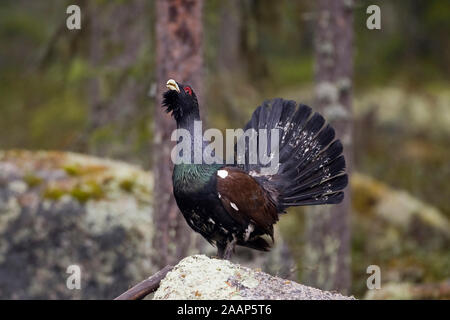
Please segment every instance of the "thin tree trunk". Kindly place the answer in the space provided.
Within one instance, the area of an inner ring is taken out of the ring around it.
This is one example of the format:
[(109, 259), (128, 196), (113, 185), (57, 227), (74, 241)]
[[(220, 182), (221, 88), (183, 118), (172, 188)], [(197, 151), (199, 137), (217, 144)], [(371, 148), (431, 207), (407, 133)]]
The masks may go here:
[[(353, 63), (352, 52), (353, 33), (352, 2), (347, 0), (319, 0), (315, 32), (316, 42), (315, 46), (316, 64), (316, 101), (315, 106), (336, 129), (336, 135), (343, 142), (348, 174), (351, 174), (352, 164), (352, 75)], [(326, 290), (337, 290), (343, 293), (347, 293), (350, 286), (350, 229), (349, 222), (351, 207), (351, 197), (349, 188), (347, 188), (344, 200), (340, 205), (311, 207), (307, 213), (304, 280), (307, 284)]]
[(156, 59), (157, 77), (157, 90), (156, 107), (154, 117), (154, 165), (153, 169), (155, 182), (154, 189), (154, 213), (155, 233), (153, 245), (155, 252), (155, 262), (161, 267), (175, 262), (186, 255), (191, 243), (191, 231), (188, 227), (177, 207), (173, 196), (172, 185), (172, 174), (173, 164), (170, 157), (171, 150), (174, 144), (170, 141), (171, 135), (175, 127), (175, 122), (161, 107), (162, 94), (166, 89), (165, 85), (168, 79), (172, 78), (181, 83), (189, 83), (194, 89), (199, 99), (199, 104), (202, 105), (203, 89), (202, 84), (203, 62), (203, 34), (202, 17), (203, 1), (181, 0), (156, 0), (156, 27), (157, 55)]

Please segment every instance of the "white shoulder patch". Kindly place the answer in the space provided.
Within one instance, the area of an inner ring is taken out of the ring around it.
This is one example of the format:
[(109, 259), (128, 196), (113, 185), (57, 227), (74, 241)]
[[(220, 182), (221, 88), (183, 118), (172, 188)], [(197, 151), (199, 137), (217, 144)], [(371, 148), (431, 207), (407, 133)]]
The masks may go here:
[(239, 211), (239, 209), (235, 203), (231, 202), (230, 203), (231, 207), (237, 211)]
[(227, 171), (222, 169), (223, 170), (218, 170), (217, 173), (218, 176), (222, 178), (226, 178), (228, 176), (228, 172)]

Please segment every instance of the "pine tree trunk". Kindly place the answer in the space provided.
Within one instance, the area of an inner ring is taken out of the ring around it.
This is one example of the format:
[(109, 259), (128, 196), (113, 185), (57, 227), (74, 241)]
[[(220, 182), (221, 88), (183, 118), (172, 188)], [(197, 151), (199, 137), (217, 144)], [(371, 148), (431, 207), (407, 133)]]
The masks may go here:
[[(315, 30), (316, 41), (315, 45), (316, 67), (315, 75), (316, 79), (316, 97), (315, 106), (336, 129), (336, 135), (343, 142), (348, 174), (351, 174), (352, 164), (352, 74), (353, 64), (352, 51), (353, 33), (352, 2), (347, 0), (321, 0), (317, 1), (318, 11)], [(350, 229), (349, 222), (351, 207), (351, 196), (347, 187), (343, 203), (337, 205), (312, 207), (307, 210), (304, 283), (326, 290), (337, 290), (343, 293), (347, 293), (350, 286)]]
[(168, 113), (167, 115), (161, 106), (162, 93), (167, 90), (165, 85), (168, 79), (172, 78), (181, 83), (189, 83), (194, 89), (198, 97), (200, 106), (202, 105), (203, 89), (202, 84), (203, 62), (203, 34), (202, 17), (203, 1), (181, 0), (156, 0), (156, 46), (157, 94), (154, 118), (154, 148), (153, 157), (154, 165), (153, 169), (154, 175), (154, 213), (155, 233), (153, 245), (155, 252), (155, 262), (161, 267), (175, 262), (186, 255), (190, 245), (192, 232), (188, 227), (175, 202), (172, 189), (172, 174), (173, 164), (170, 157), (171, 150), (174, 145), (170, 140), (171, 135), (176, 126), (174, 121)]

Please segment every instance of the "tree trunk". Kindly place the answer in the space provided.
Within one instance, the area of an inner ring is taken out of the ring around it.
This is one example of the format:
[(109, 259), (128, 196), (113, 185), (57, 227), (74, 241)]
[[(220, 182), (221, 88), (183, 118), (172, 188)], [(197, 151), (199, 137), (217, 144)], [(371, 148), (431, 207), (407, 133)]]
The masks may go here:
[[(333, 126), (336, 130), (336, 135), (343, 143), (348, 175), (350, 175), (352, 166), (352, 74), (353, 64), (352, 51), (353, 33), (352, 2), (345, 0), (321, 0), (317, 2), (318, 12), (315, 30), (316, 41), (315, 45), (316, 65), (315, 77), (316, 81), (316, 107)], [(350, 286), (350, 231), (349, 220), (351, 208), (351, 195), (348, 187), (342, 204), (330, 206), (319, 206), (308, 208), (306, 227), (305, 266), (304, 281), (309, 285), (327, 290), (337, 290), (343, 293), (347, 293)]]
[(155, 261), (159, 267), (175, 263), (179, 259), (185, 256), (191, 243), (191, 232), (177, 207), (173, 196), (172, 185), (172, 174), (173, 164), (170, 157), (171, 150), (174, 145), (170, 140), (171, 134), (176, 127), (174, 119), (164, 111), (161, 105), (162, 94), (166, 89), (165, 85), (168, 79), (172, 78), (181, 83), (189, 83), (194, 89), (202, 106), (203, 96), (202, 78), (203, 70), (203, 34), (202, 17), (203, 1), (183, 0), (156, 0), (156, 44), (157, 94), (154, 121), (154, 146), (153, 161), (154, 182), (154, 213), (155, 233), (153, 246), (155, 251)]

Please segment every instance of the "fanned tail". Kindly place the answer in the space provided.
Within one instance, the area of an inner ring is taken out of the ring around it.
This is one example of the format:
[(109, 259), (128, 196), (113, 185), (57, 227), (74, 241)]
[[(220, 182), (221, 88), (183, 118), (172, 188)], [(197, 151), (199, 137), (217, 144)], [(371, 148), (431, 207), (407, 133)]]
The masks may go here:
[(245, 155), (245, 164), (240, 167), (260, 181), (263, 185), (272, 195), (280, 211), (292, 206), (327, 204), (335, 204), (341, 202), (344, 196), (343, 189), (348, 185), (348, 177), (345, 171), (345, 160), (342, 154), (343, 147), (340, 141), (335, 139), (335, 131), (319, 113), (313, 113), (311, 108), (302, 104), (298, 105), (293, 101), (281, 99), (276, 99), (265, 102), (255, 110), (250, 121), (246, 125), (244, 129), (268, 129), (268, 154), (273, 151), (270, 147), (270, 129), (279, 129), (279, 164), (277, 174), (263, 174), (262, 170), (265, 166), (260, 163), (250, 164), (248, 160), (250, 153), (248, 144), (246, 144)]

